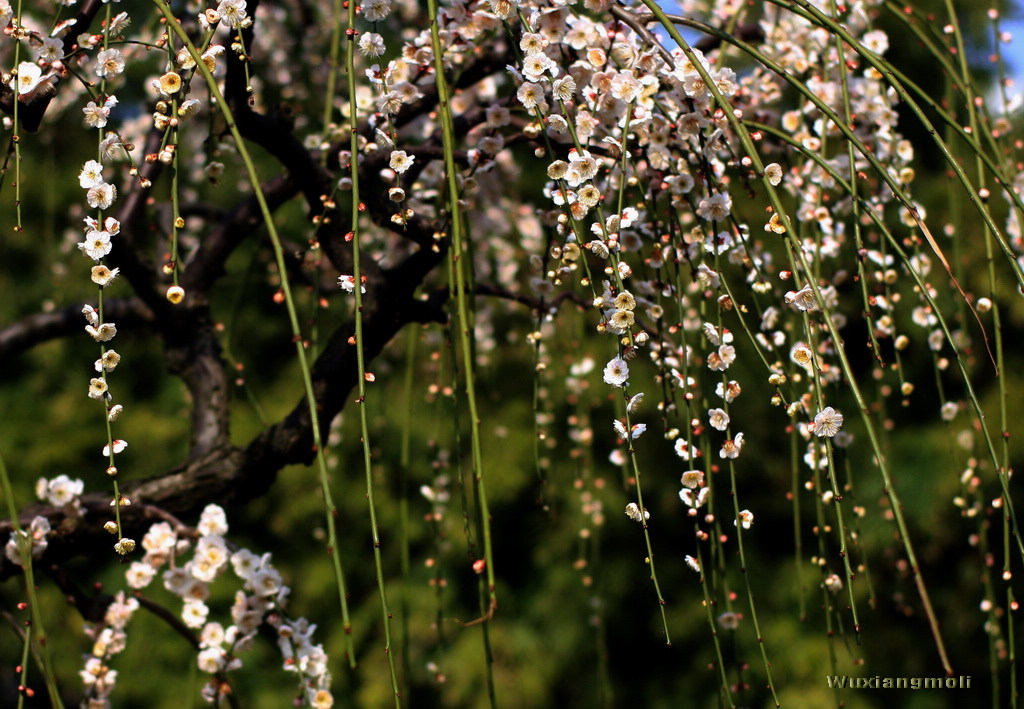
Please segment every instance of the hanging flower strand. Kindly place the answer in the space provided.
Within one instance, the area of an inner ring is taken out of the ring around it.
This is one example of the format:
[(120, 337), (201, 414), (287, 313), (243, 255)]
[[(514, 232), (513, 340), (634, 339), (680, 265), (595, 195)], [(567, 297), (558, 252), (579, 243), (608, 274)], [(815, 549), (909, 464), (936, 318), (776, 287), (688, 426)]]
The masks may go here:
[(114, 518), (103, 527), (117, 538), (114, 548), (119, 555), (125, 556), (135, 549), (135, 540), (123, 536), (120, 509), (130, 505), (130, 500), (120, 494), (115, 456), (123, 452), (128, 445), (125, 440), (113, 438), (113, 425), (123, 412), (123, 404), (115, 403), (108, 377), (120, 363), (122, 357), (110, 344), (118, 333), (116, 323), (104, 321), (104, 290), (118, 277), (119, 269), (110, 267), (102, 261), (112, 252), (114, 239), (120, 233), (120, 224), (117, 218), (103, 214), (112, 207), (119, 193), (115, 185), (107, 180), (103, 160), (110, 161), (122, 152), (120, 139), (113, 133), (104, 134), (111, 111), (117, 104), (117, 98), (108, 91), (108, 83), (116, 80), (125, 71), (125, 59), (122, 50), (110, 47), (111, 37), (128, 23), (124, 12), (113, 19), (108, 6), (101, 48), (96, 55), (93, 71), (100, 80), (98, 96), (104, 99), (89, 101), (83, 111), (85, 127), (99, 131), (97, 158), (85, 161), (79, 174), (79, 185), (85, 192), (86, 204), (97, 213), (84, 219), (84, 240), (77, 245), (80, 251), (95, 264), (90, 268), (90, 279), (97, 287), (97, 306), (84, 305), (82, 312), (86, 320), (85, 330), (100, 346), (99, 357), (94, 363), (95, 376), (89, 381), (88, 396), (103, 403), (105, 415), (106, 442), (101, 451), (107, 462), (106, 472), (112, 478), (113, 496), (111, 503)]

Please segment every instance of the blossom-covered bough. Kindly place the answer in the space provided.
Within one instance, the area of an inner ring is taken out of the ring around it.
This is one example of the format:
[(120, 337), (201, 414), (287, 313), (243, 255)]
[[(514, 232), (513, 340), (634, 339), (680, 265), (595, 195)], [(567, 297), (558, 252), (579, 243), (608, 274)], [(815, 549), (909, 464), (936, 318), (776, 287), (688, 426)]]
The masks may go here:
[[(59, 251), (61, 280), (41, 311), (0, 327), (0, 360), (55, 339), (86, 338), (98, 350), (61, 384), (82, 394), (77, 426), (90, 426), (105, 463), (95, 471), (41, 477), (19, 468), (1, 475), (8, 506), (1, 577), (24, 576), (22, 646), (20, 702), (43, 683), (53, 705), (62, 703), (35, 586), (41, 569), (80, 612), (92, 642), (80, 671), (84, 706), (117, 706), (118, 655), (132, 643), (131, 616), (144, 608), (194, 648), (207, 702), (243, 706), (247, 688), (232, 679), (261, 635), (274, 635), (286, 670), (299, 676), (296, 705), (333, 706), (332, 680), (367, 684), (397, 706), (420, 691), (536, 705), (517, 681), (506, 608), (524, 605), (509, 520), (510, 486), (537, 502), (529, 509), (568, 553), (595, 641), (583, 642), (602, 676), (582, 702), (611, 706), (618, 674), (606, 639), (624, 634), (610, 608), (613, 568), (633, 571), (627, 602), (647, 608), (665, 646), (701, 643), (720, 705), (782, 704), (792, 672), (774, 617), (791, 605), (826, 649), (817, 674), (872, 673), (871, 630), (888, 604), (919, 618), (935, 676), (986, 672), (994, 702), (1017, 697), (1014, 570), (1024, 559), (1012, 494), (1014, 395), (1007, 339), (1022, 318), (1024, 195), (1019, 103), (1006, 82), (987, 95), (968, 63), (967, 39), (950, 1), (938, 30), (931, 14), (879, 0), (684, 0), (673, 15), (656, 2), (502, 0), (291, 3), (160, 1), (129, 11), (91, 0), (28, 8), (1, 1), (0, 105), (10, 136), (6, 224), (22, 237), (42, 226), (37, 213), (22, 209), (25, 184), (63, 179), (78, 201), (48, 218), (69, 235)], [(982, 666), (947, 641), (935, 546), (902, 496), (909, 487), (902, 424), (917, 426), (925, 410), (945, 426), (946, 469), (928, 470), (948, 522), (963, 533), (990, 658)], [(316, 538), (330, 560), (333, 604), (317, 603), (321, 618), (291, 618), (285, 601), (303, 574), (231, 539), (227, 515), (267, 496), (290, 464), (313, 466), (302, 489), (321, 501)], [(185, 386), (190, 428), (183, 458), (162, 472), (131, 456), (147, 443), (122, 431), (153, 401), (134, 397), (127, 383), (168, 371)], [(887, 59), (895, 30), (941, 70), (942, 102)], [(241, 374), (267, 356), (292, 408), (238, 413), (260, 387)], [(87, 594), (65, 568), (80, 558), (125, 564), (116, 590)], [(500, 441), (524, 428), (508, 398), (530, 391), (529, 476), (517, 477), (518, 448)], [(444, 662), (449, 633), (481, 635), (478, 668)], [(244, 313), (290, 351), (250, 347), (234, 333), (234, 314)], [(413, 558), (429, 569), (434, 609), (413, 601)], [(949, 173), (942, 201), (915, 157), (924, 149)], [(367, 606), (375, 583), (379, 627), (359, 629), (348, 604)], [(48, 133), (63, 147), (58, 175), (37, 169)], [(131, 359), (143, 339), (161, 345), (164, 363)], [(233, 297), (243, 278), (257, 280), (268, 298)], [(417, 461), (415, 408), (432, 429)], [(365, 498), (369, 530), (353, 523), (351, 497)], [(999, 7), (987, 12), (1000, 71)], [(645, 627), (632, 652), (662, 652)], [(341, 630), (331, 658), (317, 629)], [(530, 368), (511, 366), (508, 348), (519, 346)], [(421, 539), (413, 538), (416, 505), (426, 510)], [(464, 694), (441, 687), (461, 672)], [(449, 576), (465, 598), (445, 597)], [(401, 446), (381, 447), (400, 428)]]

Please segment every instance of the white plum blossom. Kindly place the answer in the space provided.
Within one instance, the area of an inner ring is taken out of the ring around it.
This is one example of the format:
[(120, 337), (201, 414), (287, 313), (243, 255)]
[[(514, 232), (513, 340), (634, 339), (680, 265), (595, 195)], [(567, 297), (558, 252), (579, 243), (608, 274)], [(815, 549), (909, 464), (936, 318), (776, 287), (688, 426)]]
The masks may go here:
[(52, 531), (47, 517), (37, 515), (32, 520), (27, 529), (23, 529), (20, 533), (16, 531), (11, 532), (5, 547), (5, 557), (15, 565), (22, 566), (22, 561), (19, 546), (19, 539), (30, 547), (30, 554), (33, 559), (40, 558), (48, 547), (47, 535)]
[(604, 370), (603, 378), (605, 383), (615, 387), (623, 387), (627, 382), (629, 375), (629, 369), (627, 363), (619, 355), (608, 362)]
[(722, 222), (728, 218), (731, 212), (732, 200), (730, 194), (721, 192), (710, 196), (702, 198), (699, 204), (697, 211), (698, 216), (708, 221)]
[(112, 323), (100, 323), (96, 325), (90, 324), (85, 327), (86, 332), (98, 342), (105, 342), (114, 338), (117, 333), (116, 324)]
[(717, 395), (722, 398), (728, 403), (732, 403), (741, 393), (742, 389), (739, 383), (733, 379), (725, 383), (717, 382), (715, 391)]
[(625, 424), (621, 420), (615, 419), (613, 423), (614, 428), (619, 437), (625, 439), (638, 439), (646, 430), (648, 425), (640, 423), (633, 424), (628, 431)]
[(221, 647), (209, 647), (199, 651), (197, 658), (197, 665), (200, 670), (211, 674), (216, 673), (222, 670), (226, 663), (226, 653)]
[(716, 351), (709, 354), (707, 361), (708, 368), (713, 371), (723, 371), (727, 370), (736, 357), (734, 345), (720, 345)]
[(415, 155), (409, 155), (405, 150), (398, 150), (391, 153), (389, 164), (394, 171), (400, 174), (405, 173), (412, 165), (415, 159)]
[(699, 450), (694, 446), (688, 446), (686, 439), (680, 438), (675, 441), (674, 447), (676, 454), (685, 461), (695, 460), (700, 454)]
[(156, 569), (152, 564), (134, 561), (126, 572), (126, 582), (130, 588), (137, 589), (141, 589), (147, 587), (155, 577)]
[(235, 573), (240, 578), (244, 580), (250, 580), (259, 567), (260, 561), (260, 557), (247, 549), (242, 549), (232, 555), (230, 560)]
[(889, 49), (889, 42), (888, 37), (884, 31), (880, 30), (873, 30), (864, 34), (862, 38), (862, 43), (865, 49), (875, 54), (882, 55)]
[(733, 523), (744, 529), (750, 529), (754, 521), (754, 514), (748, 510), (743, 510), (739, 512), (737, 519)]
[(63, 42), (61, 39), (54, 37), (47, 37), (43, 39), (41, 44), (33, 48), (33, 52), (39, 60), (45, 63), (50, 64), (61, 59), (64, 55)]
[(42, 71), (40, 67), (34, 63), (28, 62), (21, 62), (18, 66), (17, 76), (11, 81), (12, 88), (16, 88), (19, 95), (25, 95), (30, 93), (38, 87), (41, 81)]
[(577, 90), (577, 86), (575, 80), (569, 75), (555, 80), (552, 84), (552, 93), (553, 97), (563, 102), (573, 100)]
[(222, 536), (228, 533), (228, 525), (225, 511), (221, 506), (214, 504), (209, 504), (202, 510), (197, 529), (203, 536)]
[(114, 439), (112, 445), (105, 445), (102, 450), (102, 455), (109, 458), (112, 449), (113, 454), (118, 454), (124, 451), (128, 447), (127, 441), (119, 439)]
[(720, 451), (720, 457), (724, 459), (734, 459), (738, 457), (744, 444), (744, 435), (742, 432), (737, 434), (733, 439), (724, 442)]
[(105, 127), (109, 118), (111, 110), (117, 103), (117, 99), (113, 96), (108, 96), (105, 101), (99, 104), (93, 101), (89, 101), (83, 110), (85, 123), (88, 127), (95, 128), (101, 128)]
[(115, 350), (111, 349), (105, 351), (101, 357), (95, 361), (94, 366), (96, 372), (109, 372), (114, 370), (120, 361), (121, 357)]
[(822, 410), (815, 416), (814, 421), (813, 429), (816, 436), (832, 438), (839, 432), (843, 424), (844, 418), (842, 414), (829, 406)]
[(102, 400), (108, 398), (108, 386), (105, 378), (91, 378), (88, 390), (89, 397), (98, 400)]
[(542, 86), (536, 83), (530, 82), (524, 82), (519, 88), (517, 92), (517, 97), (520, 103), (528, 110), (534, 109), (544, 98), (544, 90)]
[(679, 490), (679, 498), (687, 507), (695, 510), (706, 504), (709, 494), (711, 488), (705, 487), (695, 488), (685, 487)]
[(97, 56), (95, 69), (97, 76), (102, 78), (115, 76), (120, 74), (124, 71), (125, 65), (125, 61), (121, 51), (113, 48), (108, 48), (99, 52)]
[(724, 431), (729, 427), (730, 417), (722, 408), (708, 409), (709, 424), (715, 429), (720, 431)]
[(798, 291), (790, 291), (785, 296), (785, 302), (798, 310), (803, 311), (816, 311), (818, 307), (813, 288), (809, 283)]
[(104, 210), (110, 207), (117, 195), (117, 190), (112, 184), (101, 182), (90, 187), (87, 192), (87, 202), (91, 208)]
[(372, 22), (376, 22), (385, 19), (391, 11), (391, 0), (368, 0), (359, 4), (363, 15), (366, 20)]
[(382, 36), (376, 33), (369, 32), (362, 35), (359, 39), (359, 45), (360, 53), (365, 57), (370, 57), (374, 58), (379, 57), (384, 54), (386, 47)]
[(98, 261), (110, 253), (112, 248), (111, 235), (105, 231), (92, 230), (87, 233), (84, 241), (78, 244), (78, 248), (87, 256), (95, 261)]
[(71, 503), (84, 492), (84, 482), (80, 479), (72, 479), (64, 473), (51, 479), (41, 478), (36, 482), (36, 495), (40, 500), (44, 500), (55, 506), (61, 507)]
[(79, 182), (81, 187), (87, 189), (103, 182), (103, 167), (97, 160), (89, 160), (84, 164), (79, 176)]
[(234, 29), (242, 27), (246, 20), (247, 13), (245, 0), (222, 0), (216, 8), (222, 22)]
[[(346, 293), (353, 293), (355, 289), (355, 278), (351, 275), (342, 275), (338, 277), (337, 283)], [(362, 277), (361, 281), (360, 290), (361, 293), (366, 293), (365, 277)]]
[(642, 512), (637, 504), (632, 502), (627, 504), (625, 511), (625, 514), (632, 520), (642, 524), (646, 522), (650, 518), (650, 514), (647, 509), (643, 509)]
[(197, 600), (187, 600), (183, 607), (181, 615), (184, 624), (190, 628), (199, 629), (205, 624), (209, 613), (209, 608), (203, 601)]

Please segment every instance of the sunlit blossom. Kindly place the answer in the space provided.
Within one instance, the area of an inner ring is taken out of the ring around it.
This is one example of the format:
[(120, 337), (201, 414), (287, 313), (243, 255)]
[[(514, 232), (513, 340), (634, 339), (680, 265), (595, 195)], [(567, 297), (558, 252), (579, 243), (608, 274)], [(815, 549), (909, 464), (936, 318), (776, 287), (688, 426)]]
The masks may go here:
[(629, 368), (625, 361), (620, 357), (617, 356), (609, 361), (604, 370), (603, 378), (606, 384), (616, 387), (621, 387), (625, 385), (629, 376)]
[(389, 164), (392, 169), (399, 174), (404, 173), (411, 167), (415, 159), (415, 155), (409, 155), (405, 150), (398, 150), (391, 153)]
[(729, 426), (730, 418), (728, 414), (721, 408), (717, 408), (708, 410), (708, 419), (711, 426), (717, 430), (724, 431)]
[(750, 529), (754, 521), (754, 514), (748, 510), (743, 510), (738, 513), (738, 517), (735, 521), (736, 525), (741, 527), (744, 529)]
[(637, 504), (632, 502), (627, 504), (625, 514), (631, 519), (639, 523), (644, 523), (650, 519), (650, 512), (646, 509), (641, 510)]
[(21, 62), (18, 66), (18, 74), (12, 82), (12, 86), (16, 88), (19, 95), (23, 95), (28, 94), (35, 90), (40, 83), (42, 74), (42, 70), (38, 65), (28, 62)]
[(117, 190), (112, 184), (101, 182), (88, 188), (86, 199), (91, 208), (104, 210), (110, 207), (117, 194)]
[(843, 424), (844, 418), (842, 414), (829, 406), (819, 412), (814, 419), (814, 432), (816, 436), (832, 438), (839, 432)]
[(692, 509), (697, 509), (705, 505), (707, 502), (710, 491), (710, 488), (706, 487), (693, 488), (689, 487), (684, 487), (679, 492), (680, 499), (685, 506)]
[(119, 49), (113, 48), (108, 48), (99, 52), (96, 61), (96, 75), (102, 78), (115, 76), (120, 74), (124, 71), (125, 65), (125, 61), (122, 53)]

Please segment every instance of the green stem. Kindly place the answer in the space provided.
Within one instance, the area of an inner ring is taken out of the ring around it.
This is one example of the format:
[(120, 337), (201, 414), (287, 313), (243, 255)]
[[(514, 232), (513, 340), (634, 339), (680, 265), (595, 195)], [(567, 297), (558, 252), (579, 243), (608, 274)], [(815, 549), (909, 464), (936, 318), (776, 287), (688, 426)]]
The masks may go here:
[(489, 511), (484, 478), (479, 415), (476, 396), (474, 351), (472, 345), (473, 322), (470, 315), (467, 269), (472, 269), (464, 236), (454, 155), (454, 141), (455, 135), (438, 25), (439, 18), (437, 0), (428, 0), (436, 85), (438, 92), (438, 112), (442, 130), (443, 150), (448, 192), (447, 197), (452, 237), (449, 253), (455, 276), (455, 297), (457, 305), (460, 348), (464, 364), (465, 390), (469, 409), (473, 476), (478, 505), (478, 518), (483, 541), (487, 604), (481, 608), (487, 660), (488, 694), (491, 707), (497, 706), (493, 676), (493, 664), (491, 656), (488, 622), (493, 616), (498, 604), (496, 590)]
[[(836, 348), (844, 376), (857, 403), (884, 485), (923, 607), (944, 669), (948, 675), (954, 674), (941, 634), (937, 617), (932, 606), (909, 535), (902, 507), (891, 478), (888, 461), (884, 455), (871, 418), (871, 412), (857, 383), (835, 324), (818, 290), (814, 288), (814, 296), (832, 340), (837, 344)], [(723, 108), (723, 113), (751, 159), (758, 174), (764, 174), (764, 166), (749, 132), (736, 115), (731, 105), (720, 92), (712, 78), (697, 58), (692, 49), (675, 28), (673, 23), (653, 0), (642, 0), (690, 60), (719, 105)], [(774, 187), (765, 179), (764, 184), (773, 208), (788, 228), (786, 237), (790, 242), (804, 274), (812, 274), (811, 269), (792, 230), (792, 226)], [(850, 140), (856, 140), (851, 131), (829, 111), (830, 117)], [(844, 31), (845, 38), (855, 43)], [(884, 168), (879, 172), (884, 175)]]
[[(4, 458), (0, 454), (0, 485), (7, 503), (10, 520), (16, 539), (24, 578), (26, 594), (32, 622), (25, 629), (25, 643), (23, 653), (27, 653), (34, 643), (35, 648), (33, 655), (37, 658), (53, 708), (63, 709), (63, 704), (49, 655), (46, 634), (35, 583), (31, 549), (32, 545), (27, 533), (21, 528), (17, 507), (14, 502), (14, 496)], [(21, 682), (24, 686), (27, 669), (26, 654), (22, 661)], [(19, 707), (23, 696), (19, 695)]]
[(166, 20), (167, 24), (182, 42), (201, 72), (210, 92), (228, 127), (253, 189), (273, 248), (300, 369), (302, 374), (325, 506), (328, 552), (331, 556), (337, 585), (345, 635), (346, 651), (350, 667), (354, 668), (356, 663), (350, 623), (345, 583), (338, 550), (335, 520), (337, 507), (333, 500), (320, 428), (316, 399), (297, 314), (293, 299), (283, 250), (270, 208), (260, 187), (260, 182), (254, 163), (233, 116), (232, 112), (215, 79), (193, 43), (176, 18), (165, 0), (151, 0)]
[(366, 394), (367, 375), (364, 347), (364, 335), (361, 256), (361, 231), (358, 219), (361, 211), (358, 162), (359, 148), (358, 118), (355, 111), (357, 94), (355, 60), (355, 1), (348, 3), (348, 20), (346, 58), (347, 90), (350, 107), (349, 118), (351, 158), (350, 162), (351, 192), (351, 224), (355, 310), (355, 333), (358, 377), (357, 382), (357, 397), (367, 497), (370, 519), (378, 590), (385, 636), (385, 651), (396, 708), (401, 706), (401, 697), (394, 657), (391, 633), (391, 614), (386, 593), (380, 537), (374, 500), (374, 488), (372, 475), (371, 447), (367, 417)]
[[(336, 89), (339, 58), (339, 51), (341, 44), (341, 28), (342, 0), (333, 0), (331, 9), (332, 26), (330, 56), (323, 119), (323, 131), (320, 142), (325, 143), (329, 140), (328, 133), (332, 124), (332, 119)], [(326, 165), (329, 151), (321, 149), (321, 164)], [(354, 117), (355, 111), (355, 105), (352, 101), (350, 112)], [(351, 17), (352, 8), (350, 6), (349, 11), (350, 17), (349, 21), (350, 27), (352, 22)], [(353, 152), (352, 161), (356, 160), (356, 153)], [(348, 43), (349, 52), (352, 48), (350, 43)], [(352, 5), (353, 1), (349, 0), (348, 5)]]

